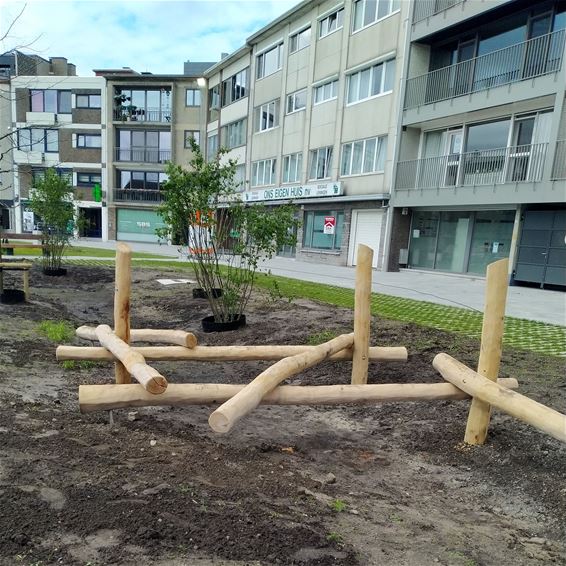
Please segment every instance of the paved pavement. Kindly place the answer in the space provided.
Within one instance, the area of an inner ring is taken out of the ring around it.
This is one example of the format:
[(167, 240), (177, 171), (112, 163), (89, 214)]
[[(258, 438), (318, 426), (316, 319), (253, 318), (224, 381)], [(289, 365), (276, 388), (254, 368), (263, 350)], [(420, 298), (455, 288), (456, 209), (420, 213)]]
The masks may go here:
[[(398, 272), (388, 272), (374, 271), (372, 291), (389, 295), (478, 310), (483, 311), (485, 284), (485, 278), (475, 276), (444, 274), (412, 270), (405, 270)], [(529, 287), (509, 286), (506, 312), (509, 316), (566, 326), (566, 293)], [(273, 274), (302, 280), (328, 284), (348, 288), (355, 288), (355, 268), (334, 266), (322, 263), (311, 263), (294, 259), (277, 257), (264, 263), (260, 269), (264, 271), (270, 270)], [(175, 256), (183, 261), (176, 246), (141, 243), (128, 243), (134, 251)], [(102, 242), (94, 240), (81, 239), (77, 245), (111, 249), (115, 249), (116, 242)]]

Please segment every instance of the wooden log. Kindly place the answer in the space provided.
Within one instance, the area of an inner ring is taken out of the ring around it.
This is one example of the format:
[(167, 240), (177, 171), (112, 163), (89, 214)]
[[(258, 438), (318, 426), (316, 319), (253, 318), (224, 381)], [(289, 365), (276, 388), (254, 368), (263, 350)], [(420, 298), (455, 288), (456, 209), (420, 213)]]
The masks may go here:
[[(134, 347), (133, 349), (143, 355), (146, 360), (161, 361), (186, 360), (197, 361), (247, 361), (256, 360), (275, 361), (309, 351), (316, 346), (294, 345), (285, 346), (277, 345), (267, 345), (263, 346), (197, 346), (193, 349), (176, 346), (164, 346)], [(57, 360), (78, 360), (113, 361), (114, 357), (105, 348), (59, 345), (56, 351)], [(407, 361), (408, 355), (405, 347), (369, 347), (369, 360), (374, 361)], [(347, 361), (352, 359), (352, 349), (345, 349), (331, 356), (328, 360), (337, 361)]]
[[(188, 348), (193, 348), (198, 344), (196, 336), (192, 333), (179, 330), (157, 329), (130, 329), (130, 342), (162, 343), (175, 344)], [(94, 341), (97, 340), (95, 327), (86, 326), (82, 326), (76, 329), (76, 334), (81, 338)]]
[(357, 252), (357, 258), (355, 288), (354, 329), (354, 338), (353, 357), (351, 381), (352, 384), (362, 384), (367, 383), (368, 375), (368, 358), (370, 335), (371, 309), (371, 294), (372, 272), (373, 250), (367, 246), (363, 245), (358, 245)]
[[(390, 384), (307, 386), (279, 386), (262, 398), (262, 404), (283, 405), (319, 405), (370, 404), (390, 402), (402, 402), (469, 399), (469, 395), (449, 383), (435, 383), (431, 384)], [(179, 406), (221, 404), (240, 392), (246, 386), (242, 385), (202, 383), (204, 384), (170, 384), (165, 392), (158, 396), (148, 393), (139, 384), (123, 385), (79, 385), (79, 403), (81, 412), (85, 413), (129, 407), (160, 406)], [(517, 380), (512, 378), (498, 380), (499, 384), (510, 389), (518, 388)]]
[(433, 365), (446, 380), (475, 398), (479, 399), (531, 425), (561, 441), (566, 442), (566, 416), (525, 396), (502, 387), (497, 383), (479, 374), (445, 353), (440, 353), (433, 359)]
[(133, 375), (136, 380), (143, 386), (145, 390), (154, 395), (163, 393), (167, 387), (167, 381), (157, 370), (146, 364), (144, 357), (139, 353), (135, 351), (125, 342), (116, 336), (108, 325), (101, 325), (96, 328), (96, 335), (101, 344), (111, 352), (123, 365), (129, 374)]
[(338, 351), (351, 347), (353, 343), (353, 333), (339, 336), (325, 343), (315, 346), (309, 351), (280, 360), (263, 372), (248, 384), (238, 393), (223, 404), (210, 415), (209, 424), (214, 431), (224, 433), (229, 431), (239, 419), (246, 415), (260, 404), (263, 397), (284, 380), (322, 361)]
[[(130, 247), (123, 243), (118, 243), (116, 247), (115, 274), (114, 317), (114, 331), (116, 336), (127, 344), (130, 342), (130, 306), (131, 284), (131, 260), (132, 252)], [(122, 363), (116, 361), (115, 366), (115, 373), (116, 383), (121, 384), (131, 383), (131, 377)]]
[[(498, 376), (502, 351), (502, 345), (504, 326), (505, 307), (508, 285), (508, 259), (503, 259), (492, 263), (487, 267), (485, 301), (479, 361), (477, 372), (489, 379), (496, 381)], [(484, 443), (486, 438), (490, 419), (490, 406), (482, 400), (475, 398), (472, 401), (468, 417), (464, 441), (469, 444), (475, 445)]]

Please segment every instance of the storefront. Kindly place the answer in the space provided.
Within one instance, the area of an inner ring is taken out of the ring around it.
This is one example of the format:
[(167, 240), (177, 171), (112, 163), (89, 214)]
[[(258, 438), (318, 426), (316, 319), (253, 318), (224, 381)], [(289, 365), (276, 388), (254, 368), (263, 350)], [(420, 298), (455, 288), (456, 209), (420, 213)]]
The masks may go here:
[(152, 210), (122, 208), (116, 210), (116, 217), (117, 231), (116, 240), (156, 243), (160, 240), (156, 234), (156, 229), (165, 227), (165, 225), (156, 211)]

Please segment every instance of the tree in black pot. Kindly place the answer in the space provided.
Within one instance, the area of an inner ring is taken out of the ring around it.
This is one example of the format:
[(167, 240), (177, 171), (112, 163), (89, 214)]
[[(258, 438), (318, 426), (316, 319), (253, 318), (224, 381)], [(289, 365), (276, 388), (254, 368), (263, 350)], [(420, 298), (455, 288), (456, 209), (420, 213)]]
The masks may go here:
[[(158, 211), (167, 227), (156, 230), (160, 237), (174, 239), (188, 248), (188, 256), (199, 286), (203, 289), (212, 311), (212, 321), (218, 325), (214, 329), (230, 329), (245, 323), (245, 309), (251, 296), (258, 267), (262, 260), (273, 256), (281, 246), (296, 244), (296, 230), (295, 207), (289, 204), (268, 208), (261, 204), (247, 205), (241, 200), (235, 180), (236, 161), (222, 159), (227, 150), (220, 149), (214, 159), (206, 161), (198, 145), (193, 138), (190, 142), (193, 155), (188, 168), (169, 163), (167, 167), (168, 181), (163, 185), (164, 199)], [(206, 318), (202, 326), (208, 329)]]

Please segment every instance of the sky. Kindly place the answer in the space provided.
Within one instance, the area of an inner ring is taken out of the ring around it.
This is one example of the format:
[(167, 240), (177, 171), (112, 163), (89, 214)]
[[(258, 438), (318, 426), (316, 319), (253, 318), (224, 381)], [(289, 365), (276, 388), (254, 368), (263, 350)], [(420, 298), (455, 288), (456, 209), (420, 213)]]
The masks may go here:
[(137, 71), (161, 74), (182, 74), (184, 61), (218, 61), (222, 52), (231, 52), (242, 46), (247, 38), (263, 26), (297, 4), (299, 0), (208, 0), (194, 1), (190, 0), (145, 2), (130, 0), (121, 1), (69, 0), (64, 1), (32, 0), (25, 3), (0, 0), (0, 37), (5, 36), (9, 26), (24, 7), (23, 13), (0, 44), (0, 53), (17, 47), (26, 52), (33, 52), (47, 59), (53, 56), (65, 57), (77, 66), (77, 75), (92, 76), (92, 69), (130, 67)]

